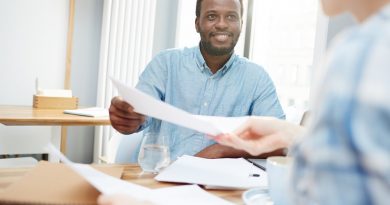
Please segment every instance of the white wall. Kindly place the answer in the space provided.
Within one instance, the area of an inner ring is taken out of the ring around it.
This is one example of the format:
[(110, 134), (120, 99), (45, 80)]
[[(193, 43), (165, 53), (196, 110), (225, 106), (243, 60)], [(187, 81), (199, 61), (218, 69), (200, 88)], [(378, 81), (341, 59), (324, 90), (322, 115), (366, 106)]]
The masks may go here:
[[(39, 77), (42, 88), (62, 88), (64, 83), (66, 47), (66, 37), (68, 26), (68, 18), (69, 0), (1, 0), (0, 6), (0, 104), (31, 105), (34, 92), (34, 85), (35, 77)], [(74, 95), (80, 97), (80, 105), (95, 105), (96, 97), (97, 74), (102, 10), (102, 0), (76, 0), (76, 6), (74, 40), (72, 70), (72, 88)], [(68, 138), (68, 150), (67, 155), (73, 160), (79, 162), (92, 162), (93, 129), (78, 127), (69, 129)], [(28, 146), (30, 140), (43, 140), (50, 136), (50, 127), (6, 127), (0, 124), (0, 144), (10, 137), (19, 139), (13, 144)]]
[[(67, 1), (63, 0), (54, 1), (48, 0), (37, 0), (33, 1), (25, 0), (2, 0), (0, 3), (0, 98), (0, 104), (32, 105), (32, 96), (34, 93), (34, 87), (35, 78), (39, 77), (43, 87), (52, 88), (61, 88), (63, 85), (63, 80), (65, 60), (67, 21), (68, 12)], [(32, 149), (31, 144), (35, 143), (36, 147), (48, 140), (51, 134), (51, 129), (47, 127), (6, 127), (0, 124), (0, 152), (10, 147), (19, 148), (30, 153), (36, 153), (40, 149)]]
[(65, 64), (66, 38), (68, 10), (67, 1), (63, 0), (52, 1), (50, 0), (2, 0), (0, 3), (0, 65), (1, 72), (0, 77), (0, 104), (21, 104), (30, 105), (32, 102), (32, 96), (34, 92), (34, 85), (35, 77), (39, 77), (44, 87), (51, 88), (61, 88), (63, 85), (63, 76)]

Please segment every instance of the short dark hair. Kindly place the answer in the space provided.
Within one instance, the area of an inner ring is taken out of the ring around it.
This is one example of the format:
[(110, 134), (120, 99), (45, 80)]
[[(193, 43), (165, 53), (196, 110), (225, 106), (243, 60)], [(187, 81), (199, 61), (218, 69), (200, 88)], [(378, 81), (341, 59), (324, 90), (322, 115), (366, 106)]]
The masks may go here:
[[(201, 8), (201, 4), (203, 0), (197, 0), (196, 5), (196, 17), (199, 17), (200, 15)], [(239, 0), (241, 7), (241, 17), (243, 17), (243, 11), (244, 13), (243, 9), (244, 11), (243, 7), (243, 3), (242, 0)]]

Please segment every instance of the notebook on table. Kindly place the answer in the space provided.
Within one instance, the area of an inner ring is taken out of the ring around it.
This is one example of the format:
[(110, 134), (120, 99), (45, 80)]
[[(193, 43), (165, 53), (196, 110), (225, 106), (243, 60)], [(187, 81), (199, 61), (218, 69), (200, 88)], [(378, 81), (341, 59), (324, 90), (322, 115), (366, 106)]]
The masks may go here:
[(64, 113), (67, 114), (79, 115), (83, 116), (94, 117), (102, 117), (109, 116), (109, 113), (107, 109), (96, 107), (89, 107), (91, 108), (86, 108), (70, 110), (64, 110)]

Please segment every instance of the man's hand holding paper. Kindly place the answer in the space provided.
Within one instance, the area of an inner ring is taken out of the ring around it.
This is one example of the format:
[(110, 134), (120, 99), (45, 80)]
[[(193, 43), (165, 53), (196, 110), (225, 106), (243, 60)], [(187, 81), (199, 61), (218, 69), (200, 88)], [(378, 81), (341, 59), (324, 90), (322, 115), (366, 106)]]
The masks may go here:
[(111, 105), (109, 109), (111, 125), (119, 132), (123, 134), (130, 134), (136, 132), (139, 128), (144, 122), (146, 117), (141, 114), (134, 112), (134, 108), (128, 103), (119, 97), (114, 97), (111, 102)]
[[(194, 115), (158, 100), (134, 88), (128, 86), (117, 80), (112, 78), (112, 82), (118, 89), (119, 95), (131, 106), (127, 107), (121, 102), (119, 107), (123, 106), (118, 113), (120, 113), (119, 118), (129, 114), (129, 109), (134, 108), (133, 111), (140, 114), (139, 116), (145, 115), (148, 116), (175, 124), (213, 136), (223, 133), (232, 132), (247, 120), (249, 117), (226, 117), (206, 116)], [(121, 123), (129, 122), (135, 120), (131, 118), (122, 119), (118, 126), (120, 129), (124, 133), (129, 133), (130, 129), (125, 129)], [(137, 122), (141, 122), (141, 117), (135, 119)], [(114, 120), (116, 120), (118, 116), (114, 116)], [(115, 105), (113, 109), (118, 109)], [(118, 100), (114, 97), (113, 101)], [(111, 112), (111, 106), (110, 108), (110, 114)], [(132, 125), (136, 125), (136, 123)]]

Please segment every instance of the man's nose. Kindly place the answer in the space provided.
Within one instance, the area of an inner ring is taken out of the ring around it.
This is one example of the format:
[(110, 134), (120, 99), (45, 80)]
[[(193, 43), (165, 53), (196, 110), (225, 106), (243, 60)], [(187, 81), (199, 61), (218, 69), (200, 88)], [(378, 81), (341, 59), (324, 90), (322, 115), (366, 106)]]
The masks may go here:
[(228, 27), (229, 26), (227, 20), (225, 18), (221, 17), (222, 18), (218, 18), (217, 23), (216, 21), (215, 27), (219, 29), (224, 29)]

